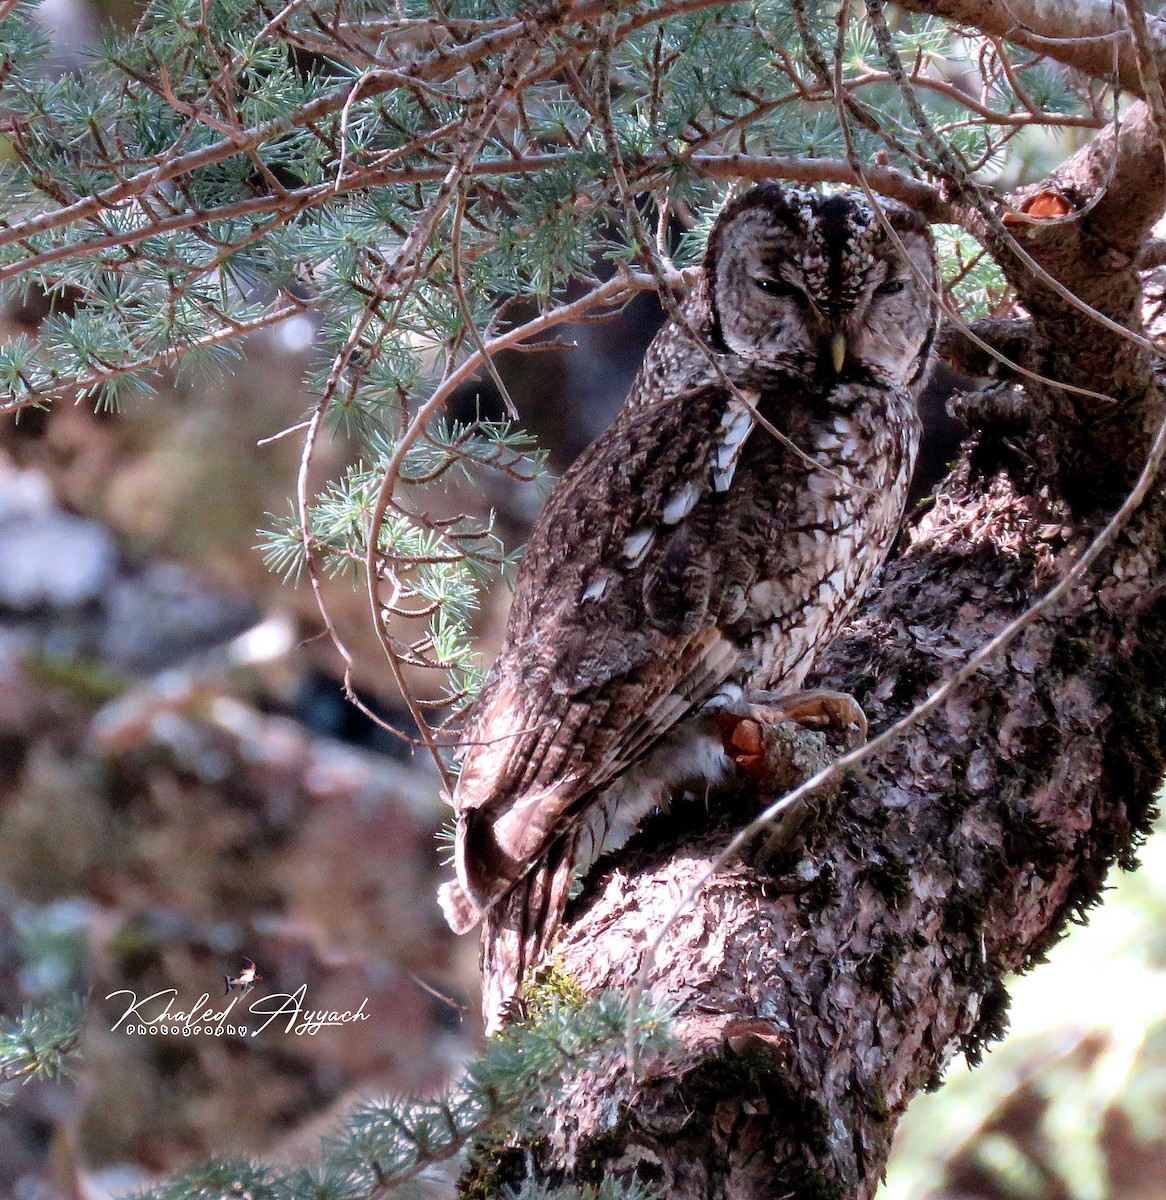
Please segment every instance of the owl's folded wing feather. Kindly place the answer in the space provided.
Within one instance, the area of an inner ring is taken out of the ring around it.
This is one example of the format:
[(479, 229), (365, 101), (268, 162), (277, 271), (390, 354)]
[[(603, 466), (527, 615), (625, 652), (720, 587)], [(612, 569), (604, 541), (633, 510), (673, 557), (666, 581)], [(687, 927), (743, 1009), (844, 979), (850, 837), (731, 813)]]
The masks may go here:
[(724, 463), (726, 392), (706, 387), (662, 409), (627, 410), (576, 464), (556, 489), (528, 544), (504, 647), (484, 689), (467, 732), (468, 745), (453, 802), (458, 816), (457, 883), (443, 888), (442, 905), (454, 929), (467, 929), (520, 879), (593, 794), (625, 769), (732, 673), (739, 651), (718, 627), (724, 596), (749, 586), (748, 566), (733, 557), (733, 537), (726, 537), (724, 496), (716, 487), (718, 462)]

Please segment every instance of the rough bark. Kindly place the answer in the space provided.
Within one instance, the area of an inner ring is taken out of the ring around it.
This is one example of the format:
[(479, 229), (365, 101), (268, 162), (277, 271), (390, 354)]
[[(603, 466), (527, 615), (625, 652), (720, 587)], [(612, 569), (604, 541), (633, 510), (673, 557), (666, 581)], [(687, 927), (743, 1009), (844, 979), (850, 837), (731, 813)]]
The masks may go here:
[[(1137, 474), (1158, 420), (1159, 395), (1152, 381), (1150, 353), (1143, 346), (1099, 324), (1093, 315), (1059, 295), (1027, 267), (1014, 245), (1006, 241), (973, 210), (964, 219), (987, 244), (1015, 287), (1019, 301), (1032, 314), (1031, 335), (1019, 356), (1020, 365), (1047, 378), (1105, 394), (1101, 397), (1084, 396), (1026, 378), (1024, 384), (1033, 429), (1043, 431), (1044, 473), (1054, 476), (1060, 492), (1081, 515), (1098, 505), (1116, 503)], [(1008, 225), (1007, 230), (1028, 255), (1085, 304), (1139, 334), (1143, 331), (1142, 284), (1136, 257), (1161, 212), (1166, 169), (1148, 108), (1140, 103), (1129, 111), (1119, 130), (1107, 129), (1042, 183), (1022, 189), (1008, 197), (1015, 210), (1041, 194), (1055, 193), (1076, 211), (1070, 219)]]
[[(1127, 866), (1149, 822), (1166, 751), (1166, 553), (1158, 488), (1090, 581), (1052, 616), (1029, 626), (997, 660), (822, 809), (798, 845), (776, 849), (765, 837), (706, 886), (698, 902), (671, 927), (651, 971), (651, 996), (676, 1007), (677, 1052), (640, 1070), (580, 1079), (554, 1115), (556, 1135), (515, 1157), (547, 1176), (585, 1182), (613, 1170), (657, 1182), (670, 1197), (869, 1197), (882, 1174), (897, 1120), (914, 1094), (936, 1083), (956, 1053), (974, 1061), (1006, 1025), (1005, 974), (1035, 964), (1073, 918), (1096, 902), (1106, 871), (1115, 861)], [(1042, 387), (968, 409), (984, 421), (859, 620), (817, 667), (814, 684), (850, 690), (863, 703), (875, 733), (897, 718), (1049, 587), (1098, 528), (1139, 465), (1162, 404), (1148, 354), (1121, 342), (1032, 283), (1013, 255), (1000, 256), (1034, 316), (1024, 340), (1026, 366), (1113, 396), (1104, 403)], [(1133, 259), (1163, 205), (1163, 171), (1148, 120), (1135, 111), (1116, 147), (1107, 133), (1063, 168), (1054, 183), (1080, 214), (1024, 236), (1026, 248), (1054, 275), (1114, 319), (1141, 329), (1142, 290)], [(586, 989), (631, 989), (653, 936), (744, 818), (771, 797), (742, 794), (712, 815), (680, 809), (648, 830), (575, 907), (558, 949), (563, 970)]]

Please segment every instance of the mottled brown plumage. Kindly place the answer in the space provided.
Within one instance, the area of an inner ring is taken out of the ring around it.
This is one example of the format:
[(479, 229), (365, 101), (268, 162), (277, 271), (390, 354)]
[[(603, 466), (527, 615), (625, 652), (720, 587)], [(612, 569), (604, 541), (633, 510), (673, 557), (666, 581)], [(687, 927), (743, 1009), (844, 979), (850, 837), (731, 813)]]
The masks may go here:
[(919, 217), (887, 201), (885, 212), (914, 271), (860, 196), (824, 197), (769, 185), (751, 190), (725, 209), (712, 232), (702, 277), (682, 306), (690, 331), (672, 322), (653, 341), (621, 414), (555, 487), (526, 547), (504, 645), (469, 722), (465, 759), (453, 800), (457, 816), (457, 880), (441, 889), (442, 907), (458, 933), (483, 920), (483, 1002), (488, 1028), (496, 1028), (525, 971), (544, 954), (558, 926), (574, 873), (626, 839), (646, 813), (684, 785), (714, 782), (733, 769), (718, 740), (715, 711), (754, 691), (799, 688), (817, 652), (835, 636), (884, 560), (899, 526), (919, 438), (914, 402), (929, 367), (938, 309), (919, 275), (934, 287), (937, 275), (931, 238)]

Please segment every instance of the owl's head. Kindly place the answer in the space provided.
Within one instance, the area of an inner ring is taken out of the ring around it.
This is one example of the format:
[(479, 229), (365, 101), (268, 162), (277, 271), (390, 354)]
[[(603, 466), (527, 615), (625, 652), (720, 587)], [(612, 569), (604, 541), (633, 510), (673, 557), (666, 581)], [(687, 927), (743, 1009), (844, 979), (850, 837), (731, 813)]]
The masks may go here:
[(881, 201), (886, 217), (916, 270), (906, 263), (864, 196), (854, 191), (826, 196), (767, 183), (749, 191), (724, 208), (711, 234), (705, 262), (713, 311), (714, 342), (749, 361), (824, 378), (866, 375), (916, 391), (926, 380), (938, 319), (938, 306), (915, 272), (937, 289), (939, 277), (933, 240), (923, 218), (892, 200)]

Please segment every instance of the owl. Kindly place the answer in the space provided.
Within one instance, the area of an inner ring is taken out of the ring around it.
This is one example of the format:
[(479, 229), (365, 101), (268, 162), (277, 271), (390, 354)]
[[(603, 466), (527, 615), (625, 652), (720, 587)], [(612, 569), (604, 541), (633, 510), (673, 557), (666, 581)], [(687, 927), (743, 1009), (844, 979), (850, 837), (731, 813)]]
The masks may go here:
[(442, 886), (438, 898), (451, 929), (461, 934), (482, 921), (483, 1009), (488, 1033), (501, 1025), (527, 971), (544, 956), (560, 924), (572, 882), (602, 854), (622, 846), (646, 815), (684, 790), (715, 788), (741, 769), (718, 714), (747, 711), (752, 697), (797, 691), (818, 654), (840, 630), (882, 565), (899, 528), (921, 431), (914, 403), (928, 376), (938, 321), (938, 274), (933, 241), (922, 218), (888, 199), (881, 202), (888, 230), (859, 193), (823, 195), (770, 184), (751, 189), (724, 207), (711, 233), (701, 275), (672, 321), (652, 341), (620, 415), (559, 480), (532, 532), (518, 575), (504, 643), (467, 724), (463, 762), (454, 793), (456, 879)]

